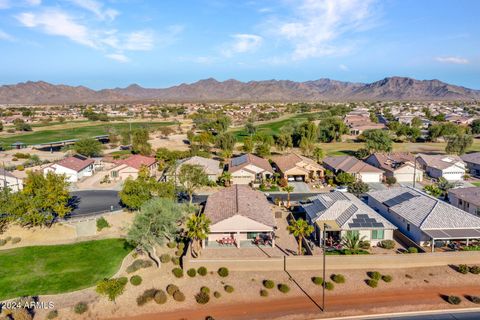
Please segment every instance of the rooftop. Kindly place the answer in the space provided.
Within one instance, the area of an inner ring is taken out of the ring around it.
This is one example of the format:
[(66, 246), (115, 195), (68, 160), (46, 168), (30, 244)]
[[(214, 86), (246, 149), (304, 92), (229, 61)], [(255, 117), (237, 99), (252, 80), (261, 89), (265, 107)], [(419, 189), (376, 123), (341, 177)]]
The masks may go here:
[(273, 170), (270, 164), (266, 159), (256, 156), (252, 154), (245, 154), (238, 157), (232, 158), (229, 163), (229, 166), (228, 171), (230, 172), (234, 172), (244, 168), (245, 167), (249, 165), (254, 165), (266, 171), (274, 173), (273, 172)]
[(454, 195), (458, 198), (475, 205), (480, 207), (480, 187), (469, 187), (465, 188), (450, 189), (448, 194), (452, 194)]
[(81, 155), (75, 155), (63, 159), (57, 162), (56, 164), (62, 166), (66, 168), (71, 169), (77, 172), (81, 171), (90, 165), (94, 163), (94, 160), (83, 156)]
[(327, 157), (323, 159), (323, 163), (328, 165), (336, 170), (340, 170), (348, 173), (369, 172), (379, 172), (379, 173), (383, 172), (382, 170), (364, 162), (354, 157), (346, 155), (348, 156)]

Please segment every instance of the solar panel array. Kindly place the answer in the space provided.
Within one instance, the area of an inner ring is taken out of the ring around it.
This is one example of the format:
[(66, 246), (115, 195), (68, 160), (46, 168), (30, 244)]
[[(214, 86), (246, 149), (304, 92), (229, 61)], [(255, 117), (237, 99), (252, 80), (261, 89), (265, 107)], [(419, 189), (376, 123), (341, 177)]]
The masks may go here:
[(388, 207), (391, 207), (400, 204), (413, 198), (417, 196), (409, 192), (406, 192), (399, 195), (384, 202), (382, 203)]
[(384, 227), (383, 223), (379, 222), (377, 222), (374, 218), (370, 218), (368, 215), (364, 214), (359, 214), (354, 218), (353, 218), (351, 223), (349, 223), (349, 227), (352, 228), (382, 228)]
[(238, 166), (246, 162), (247, 162), (247, 155), (244, 155), (234, 158), (231, 160), (232, 166)]

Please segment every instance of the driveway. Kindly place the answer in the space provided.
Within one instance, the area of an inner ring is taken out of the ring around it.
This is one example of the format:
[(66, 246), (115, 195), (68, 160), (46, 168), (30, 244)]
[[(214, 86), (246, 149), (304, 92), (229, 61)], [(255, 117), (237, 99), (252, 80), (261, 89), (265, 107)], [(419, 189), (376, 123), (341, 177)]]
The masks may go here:
[(294, 187), (294, 191), (292, 192), (299, 193), (309, 193), (311, 192), (308, 186), (305, 182), (300, 182), (294, 181), (296, 182), (288, 182), (289, 186), (293, 186)]
[(119, 196), (118, 191), (112, 190), (86, 190), (84, 191), (79, 191), (71, 192), (72, 199), (71, 201), (74, 208), (70, 216), (85, 216), (108, 211), (113, 211), (122, 209)]

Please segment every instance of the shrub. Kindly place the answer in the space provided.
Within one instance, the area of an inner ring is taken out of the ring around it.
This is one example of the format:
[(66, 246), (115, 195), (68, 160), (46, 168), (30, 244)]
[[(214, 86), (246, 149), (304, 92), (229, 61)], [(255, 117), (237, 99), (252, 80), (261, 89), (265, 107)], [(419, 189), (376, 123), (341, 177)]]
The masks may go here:
[(268, 289), (271, 289), (275, 287), (275, 283), (271, 280), (264, 280), (263, 283), (264, 287)]
[(409, 253), (418, 253), (418, 249), (415, 247), (409, 247), (407, 251)]
[(463, 264), (459, 265), (458, 264), (457, 270), (459, 273), (466, 274), (469, 272), (469, 267), (467, 265)]
[(260, 296), (265, 297), (269, 296), (268, 295), (268, 291), (264, 289), (261, 289), (260, 292)]
[(130, 283), (135, 286), (137, 286), (141, 284), (142, 283), (142, 279), (141, 276), (137, 275), (135, 275), (130, 278)]
[(233, 286), (229, 285), (225, 285), (224, 288), (224, 290), (228, 293), (232, 293), (234, 290)]
[(447, 299), (448, 303), (449, 303), (453, 305), (457, 305), (461, 303), (461, 298), (457, 296), (451, 295), (447, 297)]
[(47, 319), (49, 319), (49, 320), (57, 318), (59, 313), (58, 314), (58, 310), (51, 310), (47, 315)]
[(174, 265), (180, 265), (180, 259), (177, 257), (172, 257), (171, 260)]
[(229, 274), (229, 272), (227, 268), (226, 267), (222, 267), (220, 268), (219, 268), (217, 272), (220, 277), (227, 277)]
[(469, 300), (473, 303), (478, 304), (480, 304), (480, 297), (478, 296), (469, 296)]
[(123, 285), (124, 287), (128, 282), (128, 278), (126, 277), (119, 277), (121, 278), (117, 278), (119, 284)]
[(175, 253), (175, 255), (179, 257), (182, 256), (183, 252), (184, 251), (177, 250)]
[(376, 288), (378, 285), (378, 281), (374, 279), (370, 279), (366, 280), (367, 285), (373, 288)]
[(88, 309), (88, 305), (84, 302), (78, 302), (74, 307), (74, 312), (77, 314), (81, 314), (85, 313)]
[(153, 288), (149, 289), (148, 289), (144, 291), (143, 295), (147, 300), (148, 301), (153, 300), (155, 295), (158, 291), (157, 289)]
[(381, 274), (379, 272), (375, 271), (369, 271), (371, 272), (367, 272), (368, 277), (369, 277), (374, 280), (380, 280), (381, 276)]
[(12, 237), (11, 236), (7, 236), (5, 239), (7, 242), (12, 240)]
[(183, 252), (183, 251), (185, 247), (185, 243), (183, 242), (179, 242), (177, 246), (177, 248), (178, 250)]
[(96, 222), (97, 231), (101, 231), (102, 229), (110, 227), (110, 225), (107, 220), (104, 217), (100, 217)]
[(18, 243), (22, 240), (21, 239), (20, 237), (15, 237), (11, 239), (11, 243), (14, 244)]
[(381, 279), (385, 282), (388, 283), (392, 281), (393, 279), (391, 275), (382, 275)]
[(118, 297), (123, 294), (124, 290), (125, 290), (125, 286), (129, 279), (125, 278), (113, 278), (111, 279), (105, 279), (99, 282), (96, 287), (96, 292), (99, 294), (107, 296), (110, 301), (115, 301), (117, 297)]
[(152, 262), (149, 260), (136, 259), (131, 265), (129, 265), (126, 270), (128, 274), (129, 273), (132, 273), (137, 271), (143, 268), (147, 268), (151, 266), (152, 266)]
[(379, 244), (379, 246), (385, 249), (393, 249), (395, 246), (395, 242), (392, 240), (382, 240)]
[(148, 302), (148, 299), (143, 295), (141, 295), (137, 297), (136, 302), (138, 306), (142, 306)]
[(202, 287), (201, 287), (200, 291), (206, 293), (206, 294), (210, 294), (210, 289), (208, 287), (204, 286)]
[(345, 282), (345, 277), (341, 274), (333, 274), (331, 277), (332, 281), (338, 284), (346, 283)]
[(178, 290), (179, 291), (174, 292), (173, 296), (174, 300), (178, 302), (182, 302), (185, 301), (185, 296), (182, 292)]
[(312, 277), (312, 282), (317, 285), (323, 285), (323, 278), (321, 277)]
[(209, 302), (210, 298), (209, 295), (203, 292), (200, 292), (196, 294), (195, 298), (197, 302), (197, 303), (201, 304), (205, 304)]
[(359, 242), (359, 244), (360, 248), (366, 250), (370, 249), (371, 246), (370, 241), (366, 240), (363, 240)]
[(167, 245), (168, 248), (172, 249), (176, 247), (176, 243), (174, 242), (169, 242)]
[(166, 303), (168, 298), (167, 297), (166, 293), (162, 290), (157, 290), (155, 294), (153, 300), (158, 304), (162, 304)]
[(215, 298), (220, 298), (221, 297), (221, 293), (217, 291), (215, 291), (213, 295), (214, 295)]
[(480, 274), (480, 267), (477, 265), (473, 265), (475, 266), (470, 267), (469, 271), (473, 274)]
[(5, 239), (0, 239), (0, 246), (4, 246), (7, 242)]
[(290, 290), (289, 286), (285, 284), (282, 283), (277, 286), (277, 287), (280, 292), (284, 293), (288, 293)]
[(160, 262), (163, 263), (167, 263), (171, 261), (171, 258), (169, 254), (162, 254), (160, 257)]
[(183, 270), (180, 268), (175, 268), (172, 270), (172, 274), (173, 273), (175, 277), (179, 278), (183, 277)]
[(16, 170), (20, 171), (24, 171), (25, 169), (24, 165), (17, 165), (16, 168)]
[(208, 272), (206, 268), (202, 266), (203, 267), (199, 267), (197, 271), (198, 274), (202, 276), (205, 276), (207, 273)]
[(197, 272), (195, 272), (197, 271), (193, 268), (187, 270), (187, 275), (191, 277), (195, 277)]
[(169, 284), (166, 289), (167, 293), (172, 296), (173, 296), (173, 294), (177, 291), (179, 291), (179, 289), (176, 285), (172, 284)]

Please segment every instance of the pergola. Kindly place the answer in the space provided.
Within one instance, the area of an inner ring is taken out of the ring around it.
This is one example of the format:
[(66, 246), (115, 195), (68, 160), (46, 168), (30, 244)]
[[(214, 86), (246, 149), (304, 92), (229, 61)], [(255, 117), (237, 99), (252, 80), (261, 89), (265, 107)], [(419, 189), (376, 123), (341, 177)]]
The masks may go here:
[(432, 230), (422, 230), (425, 234), (431, 238), (431, 249), (433, 253), (434, 251), (435, 240), (442, 240), (446, 241), (457, 240), (465, 240), (468, 247), (469, 240), (474, 239), (480, 239), (480, 229), (434, 229)]

